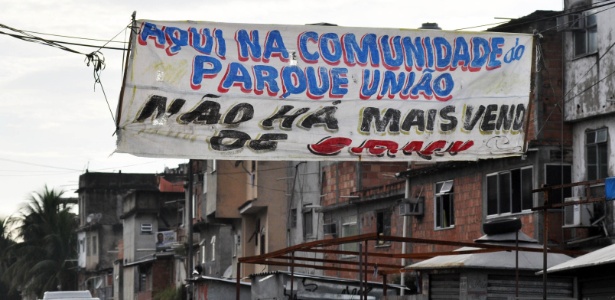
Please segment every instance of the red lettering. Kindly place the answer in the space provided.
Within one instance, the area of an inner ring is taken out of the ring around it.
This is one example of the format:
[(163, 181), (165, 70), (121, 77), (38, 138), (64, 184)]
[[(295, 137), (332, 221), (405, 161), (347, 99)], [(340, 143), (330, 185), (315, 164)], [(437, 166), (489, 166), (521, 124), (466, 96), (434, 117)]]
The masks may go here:
[(364, 149), (368, 149), (368, 153), (372, 155), (379, 156), (383, 156), (385, 151), (387, 151), (388, 156), (394, 157), (398, 150), (398, 145), (396, 142), (385, 140), (367, 140), (359, 147), (354, 147), (350, 149), (351, 153), (359, 155), (363, 152)]
[[(470, 140), (466, 141), (452, 141), (440, 140), (432, 142), (426, 145), (424, 141), (410, 141), (401, 148), (397, 142), (389, 140), (365, 140), (360, 146), (349, 148), (349, 152), (354, 155), (366, 154), (376, 156), (384, 156), (385, 152), (390, 157), (395, 157), (398, 151), (401, 149), (403, 155), (408, 156), (415, 153), (424, 160), (431, 160), (433, 155), (441, 156), (448, 152), (452, 156), (469, 149), (474, 146), (474, 141)], [(317, 143), (307, 145), (308, 149), (314, 154), (319, 155), (330, 156), (339, 154), (345, 147), (349, 147), (352, 143), (352, 139), (344, 137), (326, 137)]]
[(319, 155), (325, 155), (329, 156), (338, 154), (344, 147), (350, 146), (352, 140), (348, 138), (342, 137), (327, 137), (315, 144), (308, 145), (308, 149), (314, 154)]
[(455, 155), (460, 152), (466, 150), (470, 148), (474, 145), (474, 142), (471, 140), (463, 142), (461, 141), (456, 141), (451, 144), (447, 150), (447, 152), (451, 154), (451, 155)]

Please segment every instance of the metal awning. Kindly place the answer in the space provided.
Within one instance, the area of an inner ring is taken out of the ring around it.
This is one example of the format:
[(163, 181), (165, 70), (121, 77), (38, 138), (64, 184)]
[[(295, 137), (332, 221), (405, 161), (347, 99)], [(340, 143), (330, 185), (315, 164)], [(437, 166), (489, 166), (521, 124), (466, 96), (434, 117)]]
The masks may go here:
[[(290, 267), (292, 277), (295, 267), (310, 268), (314, 269), (352, 272), (361, 274), (361, 281), (367, 282), (367, 274), (378, 274), (382, 277), (385, 288), (387, 275), (407, 272), (412, 270), (400, 264), (381, 264), (370, 262), (370, 258), (379, 257), (414, 259), (429, 259), (439, 256), (451, 256), (470, 255), (478, 253), (506, 252), (514, 255), (514, 251), (524, 252), (529, 256), (542, 256), (544, 249), (532, 243), (524, 243), (518, 246), (512, 245), (471, 242), (462, 242), (443, 240), (390, 236), (383, 236), (376, 233), (368, 233), (354, 236), (329, 239), (314, 241), (296, 245), (261, 255), (238, 258), (237, 267), (237, 289), (239, 289), (241, 269), (241, 264), (254, 264), (284, 266)], [(369, 243), (377, 244), (379, 241), (422, 244), (442, 245), (458, 247), (466, 247), (452, 251), (421, 253), (387, 253), (368, 251), (345, 251), (337, 250), (337, 245), (352, 243), (361, 243), (359, 249), (369, 249)], [(309, 257), (296, 256), (300, 252), (348, 255), (354, 255), (360, 261), (336, 259), (321, 259)], [(561, 251), (551, 250), (550, 253), (563, 253), (559, 256), (553, 257), (557, 264), (571, 258), (565, 253), (578, 253), (571, 251)], [(534, 261), (534, 258), (527, 261)]]
[(547, 273), (552, 273), (565, 271), (588, 267), (597, 266), (615, 263), (615, 245), (611, 245), (578, 257), (563, 263), (554, 266), (547, 269)]

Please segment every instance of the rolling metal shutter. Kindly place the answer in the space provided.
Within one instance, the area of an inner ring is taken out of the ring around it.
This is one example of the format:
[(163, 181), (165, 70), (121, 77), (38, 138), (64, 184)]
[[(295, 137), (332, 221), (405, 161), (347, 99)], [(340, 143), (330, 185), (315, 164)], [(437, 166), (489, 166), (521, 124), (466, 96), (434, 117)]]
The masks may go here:
[(429, 291), (430, 299), (459, 299), (460, 295), (460, 274), (433, 274), (429, 276), (430, 285), (430, 289)]
[[(487, 299), (514, 299), (516, 291), (516, 280), (514, 275), (488, 275)], [(541, 276), (519, 276), (519, 297), (526, 299), (542, 299), (543, 289), (543, 282)], [(572, 278), (567, 278), (549, 277), (547, 287), (548, 299), (564, 299), (573, 297), (573, 282)]]
[(590, 280), (586, 280), (580, 281), (580, 289), (581, 299), (593, 300), (612, 299), (615, 294), (615, 277), (611, 277), (599, 278), (594, 277)]

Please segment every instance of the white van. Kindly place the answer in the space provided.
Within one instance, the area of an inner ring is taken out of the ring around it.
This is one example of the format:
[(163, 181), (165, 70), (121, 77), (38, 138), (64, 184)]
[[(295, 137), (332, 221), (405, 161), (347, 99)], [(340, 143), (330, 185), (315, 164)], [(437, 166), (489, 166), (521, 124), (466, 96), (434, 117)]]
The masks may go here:
[(93, 298), (90, 292), (86, 290), (87, 291), (53, 291), (45, 292), (44, 295), (43, 300), (52, 300), (50, 299), (57, 300), (99, 300), (99, 298)]

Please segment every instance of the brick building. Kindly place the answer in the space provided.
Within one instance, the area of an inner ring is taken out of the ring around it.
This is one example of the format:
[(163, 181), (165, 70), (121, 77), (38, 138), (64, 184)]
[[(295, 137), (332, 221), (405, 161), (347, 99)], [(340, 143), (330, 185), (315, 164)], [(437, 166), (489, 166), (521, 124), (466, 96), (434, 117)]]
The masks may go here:
[[(328, 232), (340, 237), (372, 232), (378, 232), (388, 235), (465, 242), (471, 242), (483, 235), (482, 222), (505, 216), (514, 216), (520, 218), (523, 224), (522, 232), (540, 241), (545, 241), (552, 247), (562, 246), (566, 238), (562, 229), (562, 209), (549, 210), (548, 238), (542, 236), (543, 220), (541, 212), (536, 212), (531, 209), (542, 204), (542, 195), (532, 193), (533, 189), (546, 185), (553, 185), (571, 182), (571, 127), (563, 122), (562, 103), (562, 72), (561, 35), (556, 31), (555, 16), (558, 12), (546, 11), (537, 11), (527, 16), (490, 29), (492, 31), (534, 34), (538, 51), (534, 51), (540, 62), (532, 76), (532, 88), (530, 96), (529, 119), (526, 129), (527, 152), (524, 156), (468, 162), (451, 162), (415, 165), (395, 164), (378, 164), (347, 162), (332, 164), (323, 168), (323, 220)], [(425, 253), (454, 250), (454, 247), (432, 244), (387, 244), (375, 243), (368, 251), (387, 253)], [(561, 202), (570, 195), (570, 189), (551, 192), (548, 199), (552, 203)], [(380, 258), (379, 263), (390, 263), (408, 265), (413, 261), (393, 258)], [(329, 270), (325, 275), (356, 278), (356, 274)], [(412, 280), (391, 276), (392, 281), (403, 280), (408, 287), (415, 287)], [(357, 250), (357, 244), (340, 245), (340, 250)], [(339, 259), (357, 260), (357, 257), (329, 253)], [(392, 175), (398, 174), (406, 182), (401, 184)]]

